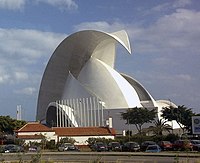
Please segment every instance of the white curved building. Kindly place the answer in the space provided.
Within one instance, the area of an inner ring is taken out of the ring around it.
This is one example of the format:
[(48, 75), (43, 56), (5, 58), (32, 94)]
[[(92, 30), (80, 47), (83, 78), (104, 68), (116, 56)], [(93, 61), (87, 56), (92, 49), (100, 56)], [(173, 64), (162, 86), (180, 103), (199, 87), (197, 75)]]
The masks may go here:
[[(116, 44), (119, 43), (126, 49), (128, 53), (131, 53), (131, 49), (127, 33), (125, 31), (121, 31), (109, 34), (104, 32), (91, 30), (86, 30), (75, 33), (64, 39), (56, 49), (50, 59), (47, 65), (42, 79), (38, 98), (38, 102), (36, 119), (40, 121), (45, 121), (49, 126), (66, 127), (73, 126), (77, 127), (82, 126), (100, 126), (105, 125), (106, 116), (116, 117), (113, 114), (119, 113), (128, 108), (137, 107), (158, 108), (158, 112), (164, 106), (173, 104), (168, 102), (168, 104), (164, 101), (155, 101), (149, 93), (139, 82), (127, 75), (118, 72), (114, 69)], [(122, 128), (124, 128), (125, 121), (113, 118), (113, 128), (119, 127), (118, 123), (123, 123)]]

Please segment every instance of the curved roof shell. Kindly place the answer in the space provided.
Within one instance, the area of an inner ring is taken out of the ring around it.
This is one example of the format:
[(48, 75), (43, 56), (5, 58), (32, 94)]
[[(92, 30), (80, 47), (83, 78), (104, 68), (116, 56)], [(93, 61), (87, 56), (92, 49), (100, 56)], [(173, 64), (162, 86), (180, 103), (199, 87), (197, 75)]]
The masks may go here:
[(121, 75), (116, 71), (114, 70), (115, 58), (115, 53), (116, 43), (120, 43), (130, 54), (131, 50), (128, 36), (125, 31), (121, 31), (110, 34), (104, 32), (91, 30), (86, 30), (75, 33), (64, 39), (56, 49), (50, 59), (47, 65), (41, 82), (38, 99), (37, 112), (36, 119), (41, 121), (45, 119), (47, 108), (50, 103), (62, 99), (90, 97), (96, 97), (105, 103), (105, 108), (126, 108), (130, 107), (141, 106), (141, 100), (152, 100), (148, 92), (136, 81), (125, 75)]

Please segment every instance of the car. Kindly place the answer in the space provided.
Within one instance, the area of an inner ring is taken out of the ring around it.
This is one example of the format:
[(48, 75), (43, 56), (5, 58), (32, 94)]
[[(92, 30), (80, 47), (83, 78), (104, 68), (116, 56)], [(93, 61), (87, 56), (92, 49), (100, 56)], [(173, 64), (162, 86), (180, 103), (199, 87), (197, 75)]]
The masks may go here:
[(173, 148), (173, 144), (169, 141), (161, 141), (157, 143), (160, 147), (161, 149), (166, 151), (174, 149)]
[(79, 151), (79, 149), (74, 145), (70, 143), (65, 143), (61, 144), (58, 148), (58, 151), (62, 152), (63, 151)]
[(191, 142), (188, 140), (176, 140), (173, 144), (173, 149), (176, 150), (188, 150), (192, 151), (193, 150), (193, 146)]
[(200, 140), (190, 140), (190, 142), (191, 142), (193, 146), (193, 150), (196, 151), (200, 151)]
[(156, 142), (152, 141), (144, 141), (141, 145), (141, 151), (146, 151), (147, 147), (150, 145), (157, 145)]
[(125, 151), (129, 152), (133, 152), (140, 151), (140, 145), (136, 142), (128, 142), (124, 143), (122, 147), (122, 151), (124, 151), (125, 153)]
[(155, 153), (160, 152), (161, 152), (161, 150), (160, 146), (155, 144), (156, 145), (148, 145), (145, 151), (146, 152), (153, 152), (154, 153), (155, 151)]
[(121, 151), (122, 150), (121, 145), (119, 142), (110, 142), (108, 145), (108, 151)]
[(92, 148), (93, 151), (98, 151), (99, 152), (104, 151), (108, 151), (108, 148), (106, 144), (102, 142), (97, 142), (93, 144), (91, 148)]
[(41, 148), (36, 146), (31, 146), (28, 148), (28, 152), (37, 152), (41, 151)]
[(13, 144), (7, 144), (9, 145), (5, 145), (3, 151), (5, 153), (13, 153), (24, 152), (24, 148), (21, 146)]

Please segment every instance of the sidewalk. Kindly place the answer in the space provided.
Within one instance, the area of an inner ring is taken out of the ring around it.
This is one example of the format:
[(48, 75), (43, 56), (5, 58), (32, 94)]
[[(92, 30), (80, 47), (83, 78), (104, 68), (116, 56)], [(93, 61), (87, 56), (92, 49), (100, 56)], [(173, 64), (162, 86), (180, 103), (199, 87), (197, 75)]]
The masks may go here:
[[(155, 156), (164, 157), (187, 157), (200, 158), (200, 152), (191, 152), (175, 151), (170, 151), (168, 152), (151, 153), (143, 152), (54, 152), (55, 153), (59, 155), (59, 154), (62, 155), (62, 154), (67, 155), (86, 155), (90, 156), (91, 155), (108, 156), (152, 156), (157, 157)], [(53, 154), (52, 153), (52, 152), (44, 152), (44, 154), (49, 155)]]

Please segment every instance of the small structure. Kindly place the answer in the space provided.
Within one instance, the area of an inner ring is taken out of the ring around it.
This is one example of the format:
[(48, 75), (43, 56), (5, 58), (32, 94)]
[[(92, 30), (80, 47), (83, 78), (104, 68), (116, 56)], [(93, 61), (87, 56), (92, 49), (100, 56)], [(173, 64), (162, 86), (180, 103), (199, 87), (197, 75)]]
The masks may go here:
[(50, 140), (55, 140), (56, 142), (57, 138), (55, 134), (55, 131), (54, 131), (50, 128), (38, 122), (29, 122), (21, 128), (19, 130), (15, 131), (17, 138), (19, 138), (25, 140), (26, 145), (27, 144), (31, 142), (39, 142), (37, 143), (41, 142), (41, 140), (45, 138), (45, 139)]
[(105, 127), (77, 127), (63, 128), (57, 127), (59, 128), (53, 128), (57, 136), (57, 141), (59, 141), (63, 138), (67, 137), (74, 138), (72, 139), (76, 140), (76, 144), (80, 145), (84, 145), (88, 143), (85, 141), (89, 138), (93, 137), (94, 138), (101, 138), (114, 139), (114, 138), (116, 134), (115, 130), (113, 128)]
[(67, 128), (65, 127), (61, 128), (55, 127), (51, 128), (44, 125), (38, 122), (29, 122), (21, 128), (19, 130), (15, 131), (17, 136), (17, 138), (21, 138), (21, 139), (25, 140), (25, 144), (29, 144), (31, 142), (40, 142), (44, 139), (46, 139), (48, 141), (52, 140), (56, 142), (54, 143), (58, 143), (62, 138), (67, 138), (65, 137), (72, 138), (76, 141), (76, 145), (87, 145), (87, 144), (86, 140), (91, 137), (96, 138), (107, 138), (114, 139), (114, 138), (116, 134), (115, 129), (107, 127), (73, 127)]

